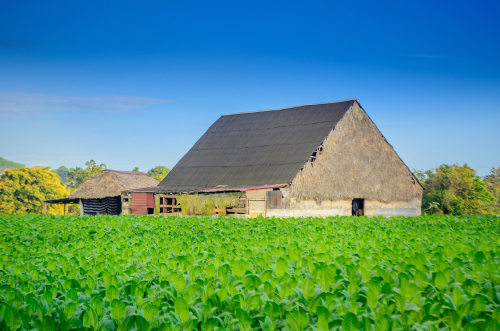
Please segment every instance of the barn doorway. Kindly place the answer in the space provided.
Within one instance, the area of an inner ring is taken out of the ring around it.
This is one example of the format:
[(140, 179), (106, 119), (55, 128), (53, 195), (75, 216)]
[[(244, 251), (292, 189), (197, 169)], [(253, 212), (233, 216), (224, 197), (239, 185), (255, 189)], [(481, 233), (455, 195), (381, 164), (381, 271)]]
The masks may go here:
[(352, 202), (352, 216), (363, 216), (364, 214), (364, 199), (353, 199)]

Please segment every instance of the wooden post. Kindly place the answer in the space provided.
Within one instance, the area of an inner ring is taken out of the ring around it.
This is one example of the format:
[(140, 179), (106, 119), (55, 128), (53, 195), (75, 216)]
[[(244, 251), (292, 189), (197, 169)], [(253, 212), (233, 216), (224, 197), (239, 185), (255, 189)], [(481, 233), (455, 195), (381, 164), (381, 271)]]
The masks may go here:
[(46, 215), (47, 211), (47, 204), (48, 203), (44, 202), (44, 215)]
[(84, 214), (83, 206), (83, 202), (82, 199), (79, 199), (80, 209), (80, 215), (83, 216)]
[(65, 216), (66, 214), (66, 204), (63, 204), (63, 212)]

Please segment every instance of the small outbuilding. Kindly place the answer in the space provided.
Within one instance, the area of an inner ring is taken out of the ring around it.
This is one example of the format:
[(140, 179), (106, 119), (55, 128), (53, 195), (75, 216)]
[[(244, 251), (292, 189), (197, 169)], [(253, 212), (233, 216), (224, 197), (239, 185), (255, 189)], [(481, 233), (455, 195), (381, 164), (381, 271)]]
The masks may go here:
[[(122, 192), (123, 214), (134, 213), (130, 208), (137, 202), (149, 200), (153, 208), (145, 209), (140, 213), (171, 215), (224, 215), (294, 217), (352, 215), (412, 216), (421, 214), (422, 185), (398, 155), (356, 99), (300, 106), (280, 109), (223, 115), (206, 132), (177, 164), (158, 186), (132, 190)], [(131, 200), (131, 204), (124, 203)]]
[(77, 190), (73, 192), (66, 198), (60, 199), (46, 200), (45, 203), (56, 203), (63, 204), (80, 203), (80, 214), (100, 214), (117, 215), (121, 213), (122, 205), (121, 192), (128, 189), (134, 189), (149, 186), (158, 185), (158, 181), (147, 174), (142, 172), (109, 170), (103, 170), (81, 185)]

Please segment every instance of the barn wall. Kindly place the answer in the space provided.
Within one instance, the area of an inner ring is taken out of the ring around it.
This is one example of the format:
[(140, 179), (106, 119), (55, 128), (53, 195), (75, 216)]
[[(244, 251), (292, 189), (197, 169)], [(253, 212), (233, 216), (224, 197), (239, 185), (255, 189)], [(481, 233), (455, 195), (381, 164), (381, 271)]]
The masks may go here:
[[(352, 200), (326, 201), (322, 201), (319, 205), (316, 201), (310, 200), (303, 200), (299, 202), (292, 202), (289, 209), (267, 209), (267, 217), (278, 217), (282, 218), (289, 217), (317, 217), (340, 216), (351, 216)], [(365, 200), (364, 212), (366, 216), (383, 216), (387, 217), (396, 216), (419, 216), (421, 213), (421, 202), (418, 198), (408, 202), (398, 202), (384, 203), (377, 201), (369, 200)]]
[(421, 215), (421, 199), (416, 198), (411, 201), (407, 202), (402, 201), (398, 202), (385, 203), (374, 200), (365, 200), (365, 215), (368, 216), (417, 216)]
[(122, 204), (122, 214), (124, 215), (128, 215), (132, 213), (131, 208), (131, 193), (126, 192), (122, 192), (121, 196)]
[[(213, 209), (217, 207), (222, 209), (233, 204), (237, 205), (240, 197), (244, 195), (244, 193), (239, 192), (237, 193), (221, 193), (201, 194), (181, 195), (177, 196), (177, 201), (180, 202), (182, 210), (182, 215), (202, 215), (209, 216), (214, 215)], [(225, 212), (220, 212), (218, 215), (225, 216)]]
[(339, 216), (346, 216), (351, 215), (352, 200), (327, 201), (322, 201), (318, 204), (315, 200), (302, 200), (297, 202), (296, 199), (292, 198), (288, 209), (267, 209), (267, 217), (316, 217)]
[[(412, 206), (404, 209), (414, 209), (413, 204), (420, 203), (422, 195), (422, 188), (414, 176), (361, 107), (356, 102), (322, 144), (322, 151), (317, 153), (316, 158), (311, 158), (304, 166), (291, 183), (289, 198), (298, 202), (303, 201), (317, 201), (319, 205), (326, 201), (351, 201), (356, 198), (383, 203), (372, 208), (374, 214), (386, 213), (393, 202)], [(410, 211), (401, 211), (405, 213)]]

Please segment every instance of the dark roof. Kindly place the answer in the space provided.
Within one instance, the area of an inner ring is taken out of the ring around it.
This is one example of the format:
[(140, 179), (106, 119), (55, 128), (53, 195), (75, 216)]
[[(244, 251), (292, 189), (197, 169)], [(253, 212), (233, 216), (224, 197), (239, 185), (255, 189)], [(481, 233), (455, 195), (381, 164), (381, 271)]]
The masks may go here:
[(337, 102), (299, 106), (281, 109), (224, 115), (219, 118), (176, 165), (158, 186), (160, 190), (168, 192), (193, 192), (224, 186), (232, 188), (252, 187), (286, 183), (291, 182), (315, 150), (324, 140), (356, 100), (355, 99)]
[(43, 201), (47, 203), (60, 204), (78, 204), (80, 199), (74, 198), (73, 199), (69, 198), (62, 198), (60, 199), (51, 199), (45, 200)]

